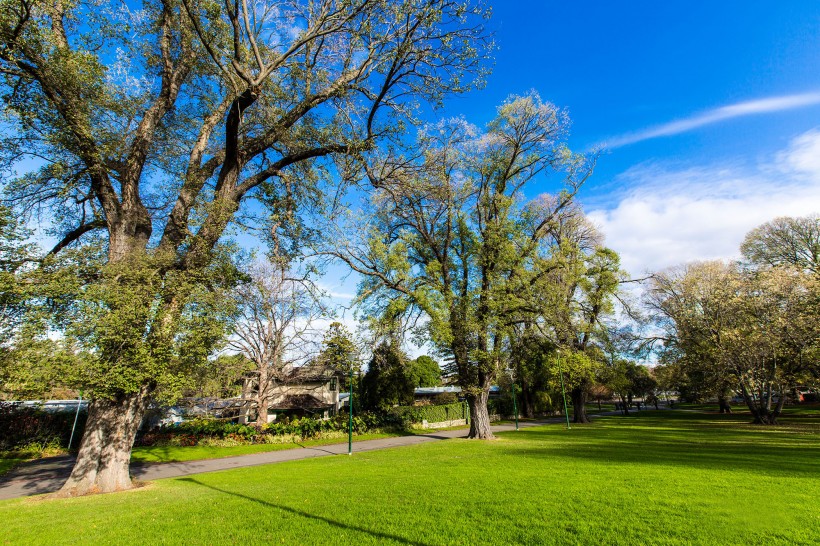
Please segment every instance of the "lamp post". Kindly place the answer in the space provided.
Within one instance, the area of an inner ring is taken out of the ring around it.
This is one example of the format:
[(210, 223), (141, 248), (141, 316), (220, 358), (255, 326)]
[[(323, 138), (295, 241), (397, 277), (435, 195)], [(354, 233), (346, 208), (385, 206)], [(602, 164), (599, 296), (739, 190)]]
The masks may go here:
[(512, 384), (512, 395), (514, 408), (515, 422), (515, 430), (518, 431), (519, 429), (518, 412), (516, 398), (516, 386), (514, 382)]
[(82, 400), (82, 391), (80, 391), (75, 416), (69, 441), (68, 448), (70, 450), (72, 445), (79, 414), (81, 404)]
[(566, 420), (567, 430), (571, 430), (568, 413), (564, 383), (563, 374), (560, 362), (560, 354), (561, 352), (559, 348), (557, 351), (557, 361), (559, 369), (559, 373), (561, 382), (563, 402)]
[(516, 394), (515, 373), (514, 369), (508, 367), (507, 370), (511, 380), (512, 396), (513, 405), (515, 422), (515, 430), (518, 431), (519, 429), (518, 411), (517, 407)]
[(352, 437), (353, 415), (353, 408), (352, 404), (353, 398), (353, 370), (351, 366), (349, 373), (349, 396), (348, 400), (349, 404), (349, 430), (348, 455), (352, 455)]

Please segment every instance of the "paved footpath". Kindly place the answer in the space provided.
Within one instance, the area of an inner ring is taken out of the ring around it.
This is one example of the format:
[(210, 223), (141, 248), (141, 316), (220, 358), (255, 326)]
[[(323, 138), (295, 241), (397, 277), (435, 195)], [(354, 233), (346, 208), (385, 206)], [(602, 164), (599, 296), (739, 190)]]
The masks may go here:
[[(238, 468), (335, 455), (347, 454), (348, 443), (292, 449), (213, 459), (182, 462), (145, 464), (135, 463), (131, 465), (131, 473), (134, 478), (144, 481)], [(74, 463), (74, 456), (63, 456), (37, 460), (20, 465), (0, 478), (0, 500), (53, 492), (59, 489), (69, 476)], [(433, 431), (423, 434), (353, 442), (353, 453), (406, 446), (435, 441), (466, 437), (468, 429)], [(520, 429), (551, 423), (563, 422), (563, 417), (533, 421), (520, 421)], [(514, 423), (492, 426), (493, 433), (514, 430)]]

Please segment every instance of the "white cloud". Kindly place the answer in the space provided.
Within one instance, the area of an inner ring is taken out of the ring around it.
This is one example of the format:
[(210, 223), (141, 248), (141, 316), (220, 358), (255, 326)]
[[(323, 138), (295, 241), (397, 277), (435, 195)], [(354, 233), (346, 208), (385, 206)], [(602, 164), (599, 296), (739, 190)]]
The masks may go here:
[(734, 118), (759, 114), (776, 112), (820, 104), (820, 92), (773, 97), (738, 103), (714, 109), (689, 117), (639, 131), (615, 136), (598, 146), (613, 149), (646, 140), (683, 133), (707, 125)]
[(609, 246), (621, 254), (623, 267), (635, 276), (688, 261), (737, 257), (740, 243), (749, 230), (778, 216), (801, 216), (820, 211), (820, 131), (814, 130), (796, 137), (786, 149), (774, 155), (771, 160), (751, 168), (738, 165), (718, 165), (677, 169), (661, 164), (645, 164), (634, 167), (616, 178), (619, 185), (629, 188), (613, 208), (591, 210), (589, 215), (605, 234)]

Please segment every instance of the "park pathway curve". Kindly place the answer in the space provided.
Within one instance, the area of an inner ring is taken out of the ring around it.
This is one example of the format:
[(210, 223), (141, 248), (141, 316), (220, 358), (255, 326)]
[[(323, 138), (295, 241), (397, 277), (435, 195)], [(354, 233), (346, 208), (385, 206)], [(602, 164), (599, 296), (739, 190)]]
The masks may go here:
[[(292, 449), (204, 460), (164, 463), (132, 463), (131, 475), (138, 480), (147, 481), (238, 468), (335, 455), (347, 454), (348, 448), (347, 442), (332, 445)], [(58, 490), (69, 476), (74, 463), (73, 455), (35, 460), (21, 465), (0, 477), (0, 500), (53, 492)], [(443, 431), (432, 430), (426, 434), (403, 436), (354, 442), (353, 453), (414, 445), (427, 442), (467, 437), (468, 429)], [(562, 417), (542, 420), (520, 421), (520, 429), (551, 423), (564, 422)], [(494, 433), (515, 430), (515, 424), (501, 424), (491, 427)]]

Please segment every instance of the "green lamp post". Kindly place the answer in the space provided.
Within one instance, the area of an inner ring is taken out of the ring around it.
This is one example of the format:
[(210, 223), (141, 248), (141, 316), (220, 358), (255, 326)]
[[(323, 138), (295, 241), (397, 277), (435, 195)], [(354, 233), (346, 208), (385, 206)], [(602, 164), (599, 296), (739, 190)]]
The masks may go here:
[(559, 369), (559, 373), (561, 382), (563, 402), (565, 413), (566, 420), (567, 430), (571, 429), (568, 412), (564, 384), (563, 373), (560, 361), (560, 354), (561, 352), (559, 348), (557, 351), (557, 361)]
[(349, 371), (349, 396), (348, 400), (349, 406), (349, 430), (348, 455), (352, 455), (352, 438), (353, 416), (353, 407), (352, 403), (353, 399), (353, 371), (352, 366)]

